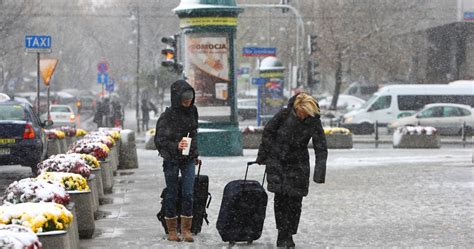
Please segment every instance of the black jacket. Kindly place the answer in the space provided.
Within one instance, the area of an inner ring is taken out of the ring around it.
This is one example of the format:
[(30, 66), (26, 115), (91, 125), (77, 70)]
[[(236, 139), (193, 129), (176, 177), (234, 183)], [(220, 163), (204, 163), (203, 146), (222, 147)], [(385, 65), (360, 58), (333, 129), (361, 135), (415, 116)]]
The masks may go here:
[[(156, 125), (156, 131), (154, 141), (160, 155), (167, 160), (183, 160), (195, 158), (199, 156), (197, 145), (198, 111), (194, 103), (194, 97), (191, 106), (187, 108), (181, 105), (181, 96), (184, 91), (189, 90), (195, 91), (185, 80), (178, 80), (171, 85), (171, 107), (167, 107), (164, 113), (161, 114)], [(187, 136), (188, 132), (191, 139), (192, 137), (190, 152), (188, 156), (183, 156), (180, 150), (178, 150), (178, 145), (182, 138)]]
[(262, 142), (259, 148), (257, 162), (261, 163), (266, 165), (268, 188), (269, 192), (280, 193), (295, 196), (305, 196), (308, 194), (310, 170), (309, 155), (307, 146), (311, 137), (313, 142), (316, 157), (315, 170), (313, 177), (313, 181), (320, 183), (325, 183), (327, 153), (327, 146), (323, 128), (319, 116), (309, 117), (304, 120), (299, 120), (294, 110), (293, 106), (296, 96), (295, 94), (289, 101), (287, 108), (281, 110), (268, 122), (264, 129), (262, 137)]

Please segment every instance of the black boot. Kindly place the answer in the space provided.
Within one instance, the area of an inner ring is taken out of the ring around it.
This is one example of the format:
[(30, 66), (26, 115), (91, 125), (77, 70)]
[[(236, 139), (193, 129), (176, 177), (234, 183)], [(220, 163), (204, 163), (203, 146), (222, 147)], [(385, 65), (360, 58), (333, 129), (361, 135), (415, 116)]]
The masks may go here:
[(281, 230), (278, 230), (277, 245), (277, 247), (286, 247), (287, 233)]
[(295, 243), (294, 242), (291, 234), (289, 234), (286, 240), (286, 248), (293, 248), (295, 247)]

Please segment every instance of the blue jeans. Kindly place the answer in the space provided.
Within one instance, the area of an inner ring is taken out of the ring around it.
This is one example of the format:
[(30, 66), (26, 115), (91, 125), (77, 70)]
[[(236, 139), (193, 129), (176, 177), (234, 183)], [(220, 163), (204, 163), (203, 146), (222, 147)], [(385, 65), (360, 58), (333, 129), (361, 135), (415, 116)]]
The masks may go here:
[(165, 218), (172, 218), (177, 217), (177, 212), (176, 208), (178, 192), (178, 174), (181, 170), (181, 187), (182, 191), (181, 204), (181, 215), (186, 216), (192, 216), (193, 212), (193, 193), (195, 173), (195, 163), (194, 159), (187, 161), (172, 161), (164, 160), (163, 165), (163, 169), (165, 177), (166, 184), (165, 211)]

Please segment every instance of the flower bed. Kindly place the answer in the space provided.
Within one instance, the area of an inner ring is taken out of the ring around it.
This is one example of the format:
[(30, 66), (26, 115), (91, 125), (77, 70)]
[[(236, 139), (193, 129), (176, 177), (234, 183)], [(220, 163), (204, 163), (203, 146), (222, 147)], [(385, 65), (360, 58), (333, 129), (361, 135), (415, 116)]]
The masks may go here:
[(47, 180), (50, 180), (56, 182), (60, 184), (64, 187), (66, 191), (90, 191), (90, 189), (85, 178), (82, 176), (78, 174), (71, 173), (57, 172), (45, 172), (41, 174), (36, 178)]
[(439, 135), (437, 129), (433, 127), (411, 126), (404, 127), (400, 127), (395, 130), (393, 134), (393, 147), (396, 148), (440, 148), (440, 140)]
[(76, 153), (87, 154), (91, 155), (95, 157), (99, 160), (104, 160), (108, 155), (110, 151), (106, 144), (94, 142), (90, 142), (84, 139), (81, 139), (73, 144), (68, 152), (69, 153)]
[(75, 136), (78, 137), (82, 137), (86, 135), (87, 133), (88, 132), (83, 129), (76, 129), (76, 133)]
[(244, 148), (249, 149), (258, 149), (259, 146), (261, 142), (261, 139), (264, 127), (259, 127), (249, 126), (241, 130), (242, 136), (242, 143)]
[(31, 202), (52, 202), (64, 205), (66, 205), (70, 202), (70, 198), (69, 194), (65, 191), (64, 187), (58, 183), (41, 179), (33, 178), (26, 178), (12, 183), (11, 183), (5, 191), (5, 195), (3, 199), (4, 202), (13, 204)]
[(11, 225), (0, 225), (0, 248), (19, 249), (41, 249), (42, 245), (37, 236), (32, 230), (26, 227), (17, 225), (9, 224)]
[(79, 174), (86, 178), (90, 177), (90, 172), (91, 168), (81, 156), (77, 154), (57, 154), (59, 155), (54, 155), (47, 159), (41, 162), (37, 166), (39, 173), (48, 172), (66, 172)]
[(45, 129), (45, 134), (46, 138), (51, 139), (64, 139), (65, 137), (65, 133), (63, 131), (56, 129)]
[[(346, 149), (353, 148), (353, 140), (351, 131), (349, 129), (340, 127), (326, 127), (325, 126), (324, 131), (326, 137), (327, 147), (330, 149)], [(312, 147), (312, 142), (311, 145)]]
[(73, 218), (72, 213), (66, 209), (62, 204), (42, 202), (40, 203), (24, 203), (0, 206), (0, 224), (15, 224), (24, 226), (30, 228), (34, 233), (60, 230), (66, 230)]

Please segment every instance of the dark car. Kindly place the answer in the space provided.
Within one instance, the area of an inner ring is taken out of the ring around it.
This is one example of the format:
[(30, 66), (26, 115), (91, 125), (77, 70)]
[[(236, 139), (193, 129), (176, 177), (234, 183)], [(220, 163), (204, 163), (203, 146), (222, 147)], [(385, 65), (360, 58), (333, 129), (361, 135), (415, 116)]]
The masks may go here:
[(0, 165), (11, 165), (18, 164), (31, 167), (33, 172), (36, 173), (36, 165), (46, 157), (47, 146), (45, 138), (44, 127), (51, 125), (51, 121), (41, 122), (37, 115), (33, 110), (31, 105), (15, 101), (0, 102)]
[(237, 104), (238, 110), (238, 115), (240, 120), (252, 119), (256, 119), (257, 113), (257, 99), (238, 99), (238, 106)]

